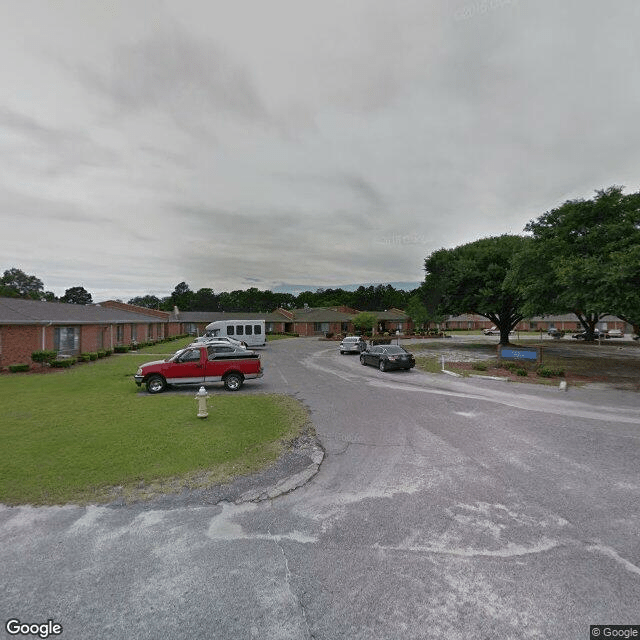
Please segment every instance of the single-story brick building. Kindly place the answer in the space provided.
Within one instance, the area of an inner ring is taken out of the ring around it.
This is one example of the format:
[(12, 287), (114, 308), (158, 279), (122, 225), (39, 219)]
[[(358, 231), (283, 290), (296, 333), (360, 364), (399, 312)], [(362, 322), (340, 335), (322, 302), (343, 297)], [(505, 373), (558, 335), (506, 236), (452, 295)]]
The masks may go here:
[(71, 355), (113, 348), (117, 345), (124, 345), (164, 338), (167, 325), (161, 318), (120, 309), (104, 307), (99, 305), (81, 305), (39, 301), (16, 298), (0, 298), (0, 369), (12, 364), (31, 363), (31, 353), (41, 350), (55, 350), (60, 354)]
[[(569, 314), (538, 316), (523, 320), (517, 325), (516, 330), (527, 331), (547, 330), (552, 327), (562, 331), (581, 331), (583, 328), (575, 314)], [(489, 328), (495, 324), (483, 316), (475, 314), (463, 314), (449, 317), (442, 323), (447, 330), (475, 330)], [(632, 333), (633, 327), (621, 319), (614, 316), (606, 315), (595, 326), (600, 330), (620, 329), (627, 333)]]

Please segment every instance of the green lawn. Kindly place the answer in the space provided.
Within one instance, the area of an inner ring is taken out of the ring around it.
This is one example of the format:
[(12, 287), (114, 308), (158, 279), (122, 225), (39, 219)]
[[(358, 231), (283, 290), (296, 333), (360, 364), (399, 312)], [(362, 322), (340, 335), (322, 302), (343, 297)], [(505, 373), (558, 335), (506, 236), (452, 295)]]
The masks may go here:
[(131, 379), (139, 364), (171, 354), (186, 341), (147, 347), (146, 353), (113, 355), (104, 359), (42, 374), (13, 374), (0, 376), (0, 448), (3, 454), (0, 464), (0, 503), (58, 504), (68, 502), (103, 502), (119, 497), (131, 499), (159, 492), (178, 491), (187, 486), (203, 486), (264, 467), (277, 458), (285, 441), (292, 439), (307, 423), (307, 412), (292, 399), (285, 396), (232, 394), (223, 390), (222, 386), (209, 388), (209, 418), (197, 419), (196, 387), (188, 395), (171, 392), (152, 396), (140, 390)]

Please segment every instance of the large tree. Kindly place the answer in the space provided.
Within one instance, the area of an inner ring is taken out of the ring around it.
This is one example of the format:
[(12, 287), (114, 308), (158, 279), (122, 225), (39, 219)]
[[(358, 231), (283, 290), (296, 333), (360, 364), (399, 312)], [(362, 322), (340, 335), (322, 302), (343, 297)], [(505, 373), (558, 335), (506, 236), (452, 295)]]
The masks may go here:
[(637, 287), (632, 287), (637, 275), (638, 246), (640, 242), (640, 194), (623, 195), (621, 187), (613, 186), (596, 192), (595, 198), (570, 200), (530, 222), (524, 229), (532, 234), (532, 241), (518, 258), (513, 277), (526, 300), (525, 310), (526, 314), (574, 312), (587, 333), (587, 339), (593, 340), (596, 324), (606, 314), (634, 315), (639, 308)]
[(16, 267), (5, 270), (2, 277), (0, 277), (0, 297), (10, 297), (27, 298), (37, 300), (51, 301), (55, 299), (55, 295), (51, 292), (44, 291), (44, 286), (42, 281), (35, 276), (29, 275)]
[(426, 278), (423, 287), (439, 300), (434, 308), (438, 313), (456, 315), (464, 313), (474, 313), (484, 316), (496, 325), (500, 332), (500, 344), (508, 344), (510, 331), (523, 319), (522, 308), (522, 297), (517, 288), (509, 277), (513, 259), (528, 244), (528, 239), (521, 236), (504, 235), (486, 238), (450, 249), (441, 249), (431, 254), (425, 261)]
[(92, 303), (92, 296), (83, 286), (77, 286), (66, 289), (65, 294), (60, 299), (61, 302), (66, 303), (87, 305)]

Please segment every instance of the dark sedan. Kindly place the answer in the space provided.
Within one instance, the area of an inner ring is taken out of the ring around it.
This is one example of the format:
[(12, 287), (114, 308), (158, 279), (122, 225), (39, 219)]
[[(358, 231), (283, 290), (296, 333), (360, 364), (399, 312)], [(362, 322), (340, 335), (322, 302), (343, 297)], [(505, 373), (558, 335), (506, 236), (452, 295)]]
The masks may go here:
[(377, 366), (381, 371), (385, 371), (393, 369), (404, 369), (408, 370), (416, 365), (414, 356), (402, 347), (393, 345), (379, 345), (371, 347), (360, 355), (360, 361), (362, 365), (370, 365)]

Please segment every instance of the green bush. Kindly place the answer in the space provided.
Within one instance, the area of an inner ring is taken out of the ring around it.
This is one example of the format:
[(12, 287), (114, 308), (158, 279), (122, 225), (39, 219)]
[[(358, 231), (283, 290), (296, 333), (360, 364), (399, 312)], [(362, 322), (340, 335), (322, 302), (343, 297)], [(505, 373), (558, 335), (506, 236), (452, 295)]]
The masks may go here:
[(129, 351), (129, 346), (127, 345), (116, 345), (113, 350), (116, 353), (125, 353)]
[(57, 356), (57, 352), (54, 350), (41, 350), (32, 352), (31, 357), (33, 362), (45, 364), (55, 360)]
[(91, 361), (94, 361), (98, 359), (98, 353), (96, 352), (90, 352), (89, 355)]
[(29, 371), (30, 367), (31, 366), (27, 363), (19, 363), (21, 364), (17, 364), (9, 365), (9, 369), (12, 373)]
[(78, 358), (78, 360), (82, 362), (86, 362), (90, 361), (90, 354), (88, 353), (81, 353)]
[(108, 356), (112, 355), (113, 351), (112, 349), (105, 349), (104, 352), (105, 357), (110, 357)]
[(97, 353), (98, 358), (103, 358), (107, 356), (106, 351), (102, 350), (98, 350)]
[(485, 362), (475, 362), (471, 365), (473, 370), (482, 371), (487, 371), (488, 369), (488, 364)]
[(51, 364), (52, 367), (57, 368), (68, 368), (72, 366), (76, 363), (76, 358), (66, 358), (64, 359), (54, 360)]
[(528, 374), (527, 370), (522, 368), (518, 368), (517, 370), (516, 368), (516, 373), (518, 376), (522, 376), (524, 377), (528, 376)]
[(565, 373), (564, 369), (560, 368), (556, 369), (546, 366), (540, 366), (537, 371), (537, 375), (541, 377), (549, 378), (554, 377), (564, 377)]

